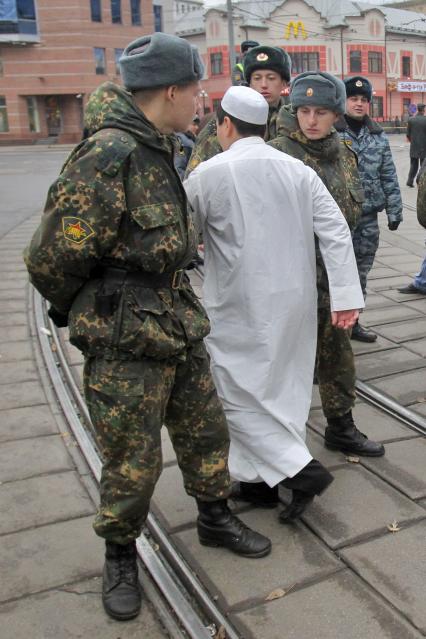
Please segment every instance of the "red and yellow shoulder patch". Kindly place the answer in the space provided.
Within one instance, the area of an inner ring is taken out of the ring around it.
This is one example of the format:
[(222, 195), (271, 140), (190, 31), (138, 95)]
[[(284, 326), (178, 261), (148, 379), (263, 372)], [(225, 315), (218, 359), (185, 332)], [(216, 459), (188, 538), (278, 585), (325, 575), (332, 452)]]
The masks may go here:
[(94, 234), (93, 228), (86, 222), (80, 218), (76, 217), (67, 216), (62, 219), (63, 234), (66, 239), (74, 243), (79, 244), (85, 241)]

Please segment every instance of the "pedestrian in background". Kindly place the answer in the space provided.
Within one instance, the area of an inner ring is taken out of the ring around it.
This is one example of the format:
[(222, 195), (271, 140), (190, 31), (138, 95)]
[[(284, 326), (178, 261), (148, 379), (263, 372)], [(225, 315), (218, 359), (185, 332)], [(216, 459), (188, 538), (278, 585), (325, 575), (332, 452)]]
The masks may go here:
[[(417, 209), (417, 216), (419, 224), (425, 228), (426, 228), (426, 159), (422, 165), (418, 178)], [(426, 255), (419, 271), (411, 283), (404, 287), (398, 289), (398, 291), (404, 294), (426, 295)]]
[(410, 168), (407, 180), (407, 186), (414, 187), (414, 181), (423, 162), (426, 156), (426, 129), (425, 104), (417, 104), (417, 114), (413, 117), (409, 118), (407, 125), (407, 138), (410, 143)]
[(176, 136), (180, 144), (180, 145), (175, 154), (175, 159), (174, 161), (175, 167), (181, 179), (183, 180), (187, 165), (193, 150), (198, 132), (200, 127), (200, 119), (197, 114), (193, 119), (191, 124), (185, 132), (180, 132), (176, 133)]
[(32, 283), (52, 305), (50, 314), (59, 325), (69, 323), (70, 341), (84, 353), (84, 393), (103, 456), (99, 507), (94, 524), (95, 531), (106, 543), (102, 598), (106, 613), (119, 620), (131, 619), (138, 614), (141, 602), (137, 571), (135, 542), (147, 517), (150, 500), (162, 469), (161, 427), (166, 424), (184, 479), (185, 491), (196, 499), (199, 512), (197, 524), (200, 543), (210, 546), (223, 546), (243, 556), (260, 557), (270, 553), (270, 540), (246, 527), (226, 506), (231, 484), (227, 465), (229, 436), (223, 409), (215, 389), (203, 340), (209, 331), (209, 322), (183, 270), (194, 255), (197, 239), (184, 190), (173, 165), (173, 132), (187, 129), (198, 107), (199, 81), (205, 72), (197, 49), (183, 39), (161, 33), (139, 38), (127, 46), (119, 62), (125, 90), (111, 83), (102, 84), (90, 97), (84, 117), (89, 136), (75, 148), (49, 191), (45, 212), (25, 256)]
[[(372, 268), (379, 241), (378, 212), (386, 210), (389, 230), (396, 231), (403, 218), (401, 195), (396, 170), (388, 140), (382, 128), (368, 116), (372, 93), (372, 85), (366, 77), (356, 76), (345, 80), (347, 98), (346, 103), (346, 114), (336, 122), (335, 127), (342, 139), (356, 152), (358, 159), (358, 167), (365, 196), (361, 217), (353, 233), (353, 241), (362, 289), (365, 297), (368, 274)], [(375, 342), (377, 335), (364, 329), (358, 321), (352, 329), (352, 339), (364, 342)]]
[(244, 59), (248, 51), (253, 48), (259, 46), (259, 42), (252, 40), (246, 40), (241, 43), (240, 47), (241, 55), (241, 61), (237, 62), (233, 70), (232, 77), (232, 84), (238, 86), (246, 84), (244, 73), (244, 64), (243, 66)]
[[(316, 172), (333, 197), (345, 217), (350, 229), (354, 229), (361, 216), (364, 195), (358, 171), (356, 154), (339, 136), (333, 127), (338, 117), (344, 113), (346, 100), (345, 86), (341, 80), (325, 72), (307, 72), (299, 75), (292, 81), (290, 95), (290, 106), (282, 107), (277, 120), (277, 137), (268, 144), (302, 161)], [(355, 386), (356, 378), (354, 357), (348, 331), (333, 325), (330, 313), (330, 293), (327, 274), (318, 244), (316, 250), (318, 302), (318, 332), (316, 370), (323, 412), (327, 420), (324, 443), (327, 447), (358, 455), (379, 456), (385, 454), (383, 445), (375, 442), (359, 431), (354, 422), (352, 412), (356, 397)]]

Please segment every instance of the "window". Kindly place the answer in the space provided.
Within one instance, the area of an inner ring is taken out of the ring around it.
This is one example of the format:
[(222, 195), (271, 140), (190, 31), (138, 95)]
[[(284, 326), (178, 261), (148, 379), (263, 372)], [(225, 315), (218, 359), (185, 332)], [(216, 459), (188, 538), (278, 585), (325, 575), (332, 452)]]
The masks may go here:
[(218, 52), (220, 53), (214, 53), (210, 54), (210, 58), (211, 72), (212, 75), (219, 75), (223, 73), (223, 58), (222, 53)]
[(288, 54), (291, 56), (292, 66), (292, 73), (298, 74), (303, 72), (310, 71), (319, 71), (319, 53), (317, 52), (307, 53), (309, 52), (292, 52)]
[(382, 52), (376, 52), (368, 51), (368, 71), (371, 73), (382, 73)]
[(17, 0), (16, 4), (17, 8), (18, 18), (24, 20), (35, 20), (36, 18), (34, 0)]
[(361, 60), (361, 51), (355, 50), (351, 51), (350, 52), (350, 71), (351, 73), (356, 72), (360, 72), (362, 71)]
[(31, 132), (40, 132), (40, 126), (38, 109), (37, 98), (33, 96), (26, 98), (27, 104), (27, 108), (29, 124), (29, 128)]
[(6, 101), (5, 97), (1, 96), (0, 97), (0, 132), (8, 132), (9, 130), (8, 120), (7, 113)]
[(140, 0), (130, 0), (131, 15), (131, 19), (132, 25), (141, 25), (142, 23), (141, 17)]
[(163, 30), (163, 25), (162, 6), (160, 5), (153, 5), (154, 21), (154, 28), (155, 32), (158, 32)]
[(102, 21), (102, 17), (101, 0), (91, 0), (90, 4), (91, 8), (91, 20), (95, 22), (100, 22)]
[(120, 75), (121, 71), (120, 69), (119, 60), (122, 55), (124, 51), (124, 49), (120, 48), (116, 48), (114, 49), (115, 67), (116, 75)]
[(93, 52), (94, 50), (95, 66), (95, 73), (99, 75), (106, 73), (106, 65), (105, 48), (94, 47)]
[(375, 118), (383, 118), (383, 97), (379, 96), (373, 96), (372, 99), (370, 107), (370, 112), (372, 117)]
[(405, 77), (410, 77), (411, 75), (411, 60), (410, 56), (402, 56), (402, 76)]
[(111, 0), (111, 13), (112, 23), (118, 24), (117, 23), (122, 23), (121, 14), (121, 0)]

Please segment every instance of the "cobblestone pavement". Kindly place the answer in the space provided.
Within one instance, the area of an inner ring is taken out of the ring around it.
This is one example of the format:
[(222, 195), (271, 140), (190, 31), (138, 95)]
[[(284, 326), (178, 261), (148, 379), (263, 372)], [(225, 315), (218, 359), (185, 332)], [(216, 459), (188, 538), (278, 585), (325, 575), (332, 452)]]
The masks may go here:
[[(386, 445), (386, 457), (349, 463), (344, 455), (323, 448), (324, 423), (317, 391), (314, 387), (308, 438), (313, 454), (332, 470), (336, 478), (329, 490), (312, 505), (300, 523), (290, 527), (278, 525), (277, 512), (239, 507), (242, 519), (272, 538), (273, 554), (261, 560), (248, 561), (221, 550), (199, 546), (195, 528), (196, 508), (193, 500), (186, 496), (168, 437), (164, 432), (164, 469), (154, 496), (153, 509), (179, 548), (244, 637), (259, 639), (410, 639), (426, 636), (426, 609), (424, 605), (426, 509), (426, 439), (364, 403), (358, 402), (353, 413), (360, 429)], [(79, 637), (128, 638), (143, 636), (154, 639), (163, 635), (147, 604), (143, 620), (121, 625), (105, 618), (99, 602), (102, 545), (90, 529), (97, 494), (87, 468), (67, 431), (55, 403), (34, 345), (25, 271), (19, 255), (38, 221), (36, 216), (14, 228), (0, 240), (0, 261), (4, 275), (0, 284), (0, 382), (3, 390), (0, 401), (0, 502), (4, 515), (1, 522), (0, 573), (5, 576), (0, 587), (0, 607), (6, 639)], [(361, 322), (379, 334), (376, 344), (353, 343), (359, 376), (404, 404), (426, 416), (426, 297), (402, 295), (395, 289), (410, 282), (424, 257), (426, 232), (417, 224), (415, 212), (406, 208), (404, 224), (394, 233), (382, 224), (380, 249), (369, 281), (368, 305)], [(404, 135), (390, 138), (406, 205), (415, 206), (416, 190), (405, 187), (409, 158)], [(70, 346), (68, 353), (77, 381), (81, 374), (81, 356)], [(265, 600), (273, 590), (280, 596), (271, 601)]]

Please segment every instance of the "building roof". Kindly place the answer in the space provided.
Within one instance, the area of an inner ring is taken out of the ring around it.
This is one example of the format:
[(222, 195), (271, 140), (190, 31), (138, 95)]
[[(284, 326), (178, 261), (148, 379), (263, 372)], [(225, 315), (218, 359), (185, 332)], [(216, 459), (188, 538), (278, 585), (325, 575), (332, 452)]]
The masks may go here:
[(182, 36), (200, 34), (205, 33), (205, 21), (204, 16), (205, 10), (202, 5), (200, 8), (193, 11), (185, 12), (176, 19), (174, 25), (175, 35)]

